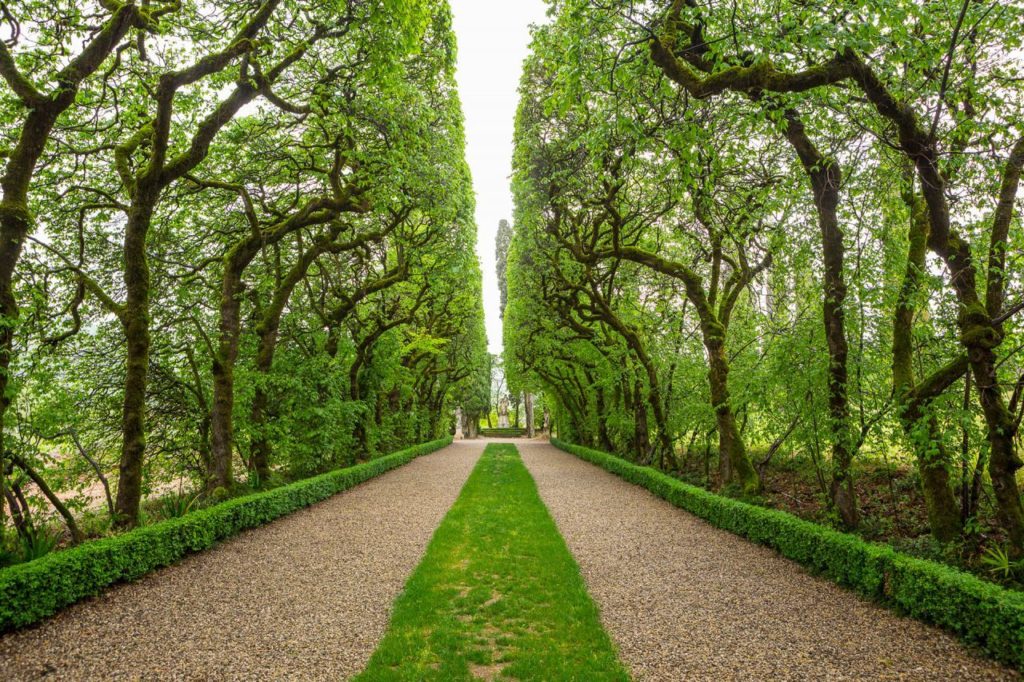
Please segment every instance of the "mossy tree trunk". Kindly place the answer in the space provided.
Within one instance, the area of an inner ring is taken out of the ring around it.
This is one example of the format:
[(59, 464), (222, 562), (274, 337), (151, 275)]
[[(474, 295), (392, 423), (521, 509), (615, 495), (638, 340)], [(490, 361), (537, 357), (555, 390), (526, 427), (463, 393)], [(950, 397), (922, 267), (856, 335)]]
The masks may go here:
[(921, 201), (914, 199), (912, 186), (907, 192), (910, 222), (907, 264), (894, 315), (893, 334), (893, 386), (899, 405), (901, 423), (908, 440), (916, 455), (922, 479), (922, 489), (932, 535), (941, 542), (951, 542), (960, 536), (961, 520), (949, 475), (952, 464), (935, 416), (928, 412), (928, 404), (967, 370), (966, 358), (956, 361), (953, 366), (942, 369), (919, 386), (916, 380), (913, 365), (913, 325), (921, 282), (925, 270), (929, 222)]
[(853, 69), (853, 79), (879, 114), (895, 125), (902, 152), (916, 169), (929, 220), (928, 247), (942, 259), (948, 269), (951, 284), (959, 304), (957, 324), (977, 390), (978, 401), (985, 419), (990, 450), (989, 471), (1001, 523), (1008, 533), (1014, 554), (1024, 554), (1024, 507), (1015, 475), (1024, 464), (1016, 450), (1016, 437), (1019, 425), (1004, 398), (1000, 385), (996, 350), (1003, 340), (1002, 318), (1006, 285), (1005, 264), (1009, 230), (1015, 211), (1015, 205), (1024, 159), (1024, 137), (1018, 138), (1003, 168), (997, 204), (992, 219), (989, 235), (988, 281), (984, 292), (979, 291), (977, 270), (970, 245), (951, 223), (947, 195), (947, 180), (940, 167), (934, 130), (926, 130), (913, 110), (899, 102), (866, 63), (851, 53), (847, 58)]

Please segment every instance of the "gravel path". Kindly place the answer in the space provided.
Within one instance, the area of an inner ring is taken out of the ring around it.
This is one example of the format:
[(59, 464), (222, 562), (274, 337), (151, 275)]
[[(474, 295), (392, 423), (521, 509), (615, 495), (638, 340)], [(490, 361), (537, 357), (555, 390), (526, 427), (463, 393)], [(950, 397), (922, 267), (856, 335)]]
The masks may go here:
[(483, 449), (483, 443), (458, 443), (262, 528), (249, 531), (217, 547), (133, 583), (116, 587), (95, 599), (78, 604), (37, 627), (0, 638), (0, 681), (35, 679), (49, 675), (61, 680), (135, 679), (343, 679), (360, 671), (386, 630), (392, 603), (424, 552), (429, 539), (454, 500)]
[(805, 571), (771, 551), (713, 527), (601, 469), (545, 444), (520, 442), (519, 449), (601, 609), (604, 624), (634, 676), (640, 680), (865, 679), (938, 680), (1018, 679), (1013, 672), (975, 657), (949, 635), (886, 610)]

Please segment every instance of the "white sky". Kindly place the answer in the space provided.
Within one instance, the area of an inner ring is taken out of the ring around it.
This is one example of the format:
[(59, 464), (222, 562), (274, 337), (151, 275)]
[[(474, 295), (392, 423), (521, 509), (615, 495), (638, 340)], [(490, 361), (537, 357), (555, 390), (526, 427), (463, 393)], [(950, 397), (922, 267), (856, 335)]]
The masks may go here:
[(530, 40), (529, 27), (531, 23), (543, 23), (546, 15), (545, 0), (450, 0), (458, 46), (458, 84), (466, 120), (467, 158), (472, 172), (477, 201), (478, 251), (483, 272), (485, 313), (491, 353), (499, 353), (502, 346), (501, 322), (499, 318), (499, 294), (495, 269), (495, 237), (500, 219), (512, 220), (512, 203), (510, 183), (514, 119), (518, 102), (518, 86), (523, 61), (527, 55)]

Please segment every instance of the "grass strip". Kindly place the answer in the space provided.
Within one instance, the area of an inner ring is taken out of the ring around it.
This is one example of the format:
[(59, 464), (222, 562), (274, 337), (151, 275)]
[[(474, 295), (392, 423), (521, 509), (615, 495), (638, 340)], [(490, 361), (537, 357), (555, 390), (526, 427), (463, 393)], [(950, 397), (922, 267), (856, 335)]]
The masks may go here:
[(134, 580), (156, 569), (175, 563), (187, 555), (199, 552), (243, 531), (260, 526), (325, 499), (450, 444), (451, 437), (416, 446), (354, 466), (337, 470), (267, 491), (237, 498), (113, 537), (96, 540), (25, 563), (0, 569), (0, 633), (33, 624), (80, 600), (97, 594), (112, 584)]
[(1024, 594), (1011, 591), (945, 565), (904, 555), (890, 548), (798, 518), (784, 511), (760, 507), (721, 496), (678, 480), (652, 468), (634, 464), (614, 455), (552, 439), (551, 443), (564, 451), (596, 465), (703, 519), (713, 525), (775, 550), (812, 571), (897, 611), (943, 628), (970, 644), (981, 646), (991, 657), (1024, 671)]
[(355, 680), (471, 680), (476, 679), (563, 680), (628, 680), (574, 560), (542, 500), (514, 445), (490, 444), (432, 539), (423, 559), (396, 601), (390, 627), (364, 672)]

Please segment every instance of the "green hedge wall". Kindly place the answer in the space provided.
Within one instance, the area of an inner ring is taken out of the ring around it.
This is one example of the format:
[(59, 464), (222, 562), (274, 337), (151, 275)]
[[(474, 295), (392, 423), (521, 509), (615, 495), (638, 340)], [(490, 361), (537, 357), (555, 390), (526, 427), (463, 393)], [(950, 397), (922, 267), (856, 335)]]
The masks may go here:
[(234, 499), (172, 519), (134, 530), (118, 536), (96, 540), (28, 562), (0, 570), (0, 633), (32, 624), (115, 583), (134, 580), (157, 568), (169, 565), (192, 553), (196, 553), (245, 530), (257, 527), (325, 499), (449, 444), (451, 439), (447, 438), (423, 444), (351, 467), (341, 469), (264, 492)]
[(979, 646), (1001, 662), (1024, 670), (1024, 594), (1008, 590), (942, 564), (910, 557), (887, 547), (801, 519), (782, 511), (764, 508), (724, 497), (682, 482), (651, 468), (633, 464), (616, 456), (552, 439), (553, 445), (600, 467), (721, 528), (778, 551), (782, 555), (848, 588), (903, 613), (953, 632), (966, 642)]
[(508, 427), (510, 428), (500, 428), (480, 429), (480, 435), (484, 437), (509, 438), (517, 438), (525, 436), (526, 432), (525, 428)]

